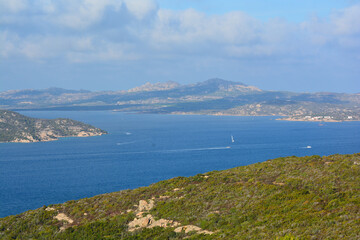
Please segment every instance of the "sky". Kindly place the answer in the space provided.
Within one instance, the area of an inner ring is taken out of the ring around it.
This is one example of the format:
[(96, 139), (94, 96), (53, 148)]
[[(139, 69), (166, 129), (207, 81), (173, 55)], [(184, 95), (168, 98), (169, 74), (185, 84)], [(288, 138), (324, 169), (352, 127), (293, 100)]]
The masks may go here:
[(105, 90), (124, 90), (150, 82), (174, 81), (184, 84), (199, 82), (216, 77), (256, 86), (265, 90), (278, 90), (304, 92), (341, 92), (356, 93), (360, 92), (360, 0), (261, 0), (257, 1), (233, 0), (222, 1), (216, 0), (38, 0), (0, 0), (0, 91), (15, 89), (41, 89), (51, 87), (58, 87), (70, 89)]

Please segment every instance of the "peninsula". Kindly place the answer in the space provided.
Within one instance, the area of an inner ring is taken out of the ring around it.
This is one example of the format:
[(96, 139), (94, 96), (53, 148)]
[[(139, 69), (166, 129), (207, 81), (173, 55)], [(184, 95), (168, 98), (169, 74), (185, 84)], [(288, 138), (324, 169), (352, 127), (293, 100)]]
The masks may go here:
[(0, 219), (0, 239), (7, 239), (277, 239), (281, 240), (314, 239), (360, 239), (359, 215), (360, 211), (360, 153), (349, 155), (343, 155), (295, 157), (286, 157), (221, 171), (214, 171), (190, 177), (179, 177), (159, 182), (145, 187), (100, 195), (90, 198), (69, 201), (65, 203), (51, 205)]
[(56, 140), (60, 137), (81, 137), (96, 136), (108, 133), (107, 132), (98, 128), (92, 126), (78, 121), (63, 118), (53, 119), (40, 119), (28, 117), (13, 111), (4, 110), (0, 110), (0, 142), (19, 142), (24, 143)]

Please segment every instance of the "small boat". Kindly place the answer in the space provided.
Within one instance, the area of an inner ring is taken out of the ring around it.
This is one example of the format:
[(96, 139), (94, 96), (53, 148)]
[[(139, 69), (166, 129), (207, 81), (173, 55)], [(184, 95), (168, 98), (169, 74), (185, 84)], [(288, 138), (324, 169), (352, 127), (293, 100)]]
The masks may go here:
[(310, 149), (313, 148), (309, 145), (305, 147), (308, 149)]
[(231, 142), (234, 143), (235, 142), (234, 139), (233, 135), (231, 135)]

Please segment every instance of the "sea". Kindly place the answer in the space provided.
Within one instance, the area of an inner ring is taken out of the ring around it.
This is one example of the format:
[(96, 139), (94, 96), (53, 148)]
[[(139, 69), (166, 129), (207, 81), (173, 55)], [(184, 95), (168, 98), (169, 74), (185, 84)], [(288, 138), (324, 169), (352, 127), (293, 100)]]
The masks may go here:
[(43, 118), (65, 117), (85, 122), (110, 132), (108, 135), (81, 138), (69, 137), (50, 142), (26, 143), (0, 143), (0, 218), (48, 205), (126, 189), (132, 189), (179, 176), (190, 176), (215, 170), (221, 170), (260, 162), (279, 157), (316, 155), (349, 154), (360, 152), (360, 122), (337, 122), (331, 123), (279, 121), (274, 117), (205, 116), (201, 115), (173, 115), (125, 113), (109, 111), (23, 111), (22, 114), (32, 117)]

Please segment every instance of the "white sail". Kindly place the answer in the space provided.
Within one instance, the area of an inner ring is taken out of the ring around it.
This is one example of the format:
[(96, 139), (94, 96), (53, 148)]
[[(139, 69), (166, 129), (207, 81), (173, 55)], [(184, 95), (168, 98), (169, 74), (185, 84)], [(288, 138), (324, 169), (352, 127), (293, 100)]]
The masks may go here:
[(234, 143), (235, 142), (234, 139), (233, 135), (231, 135), (231, 142)]

